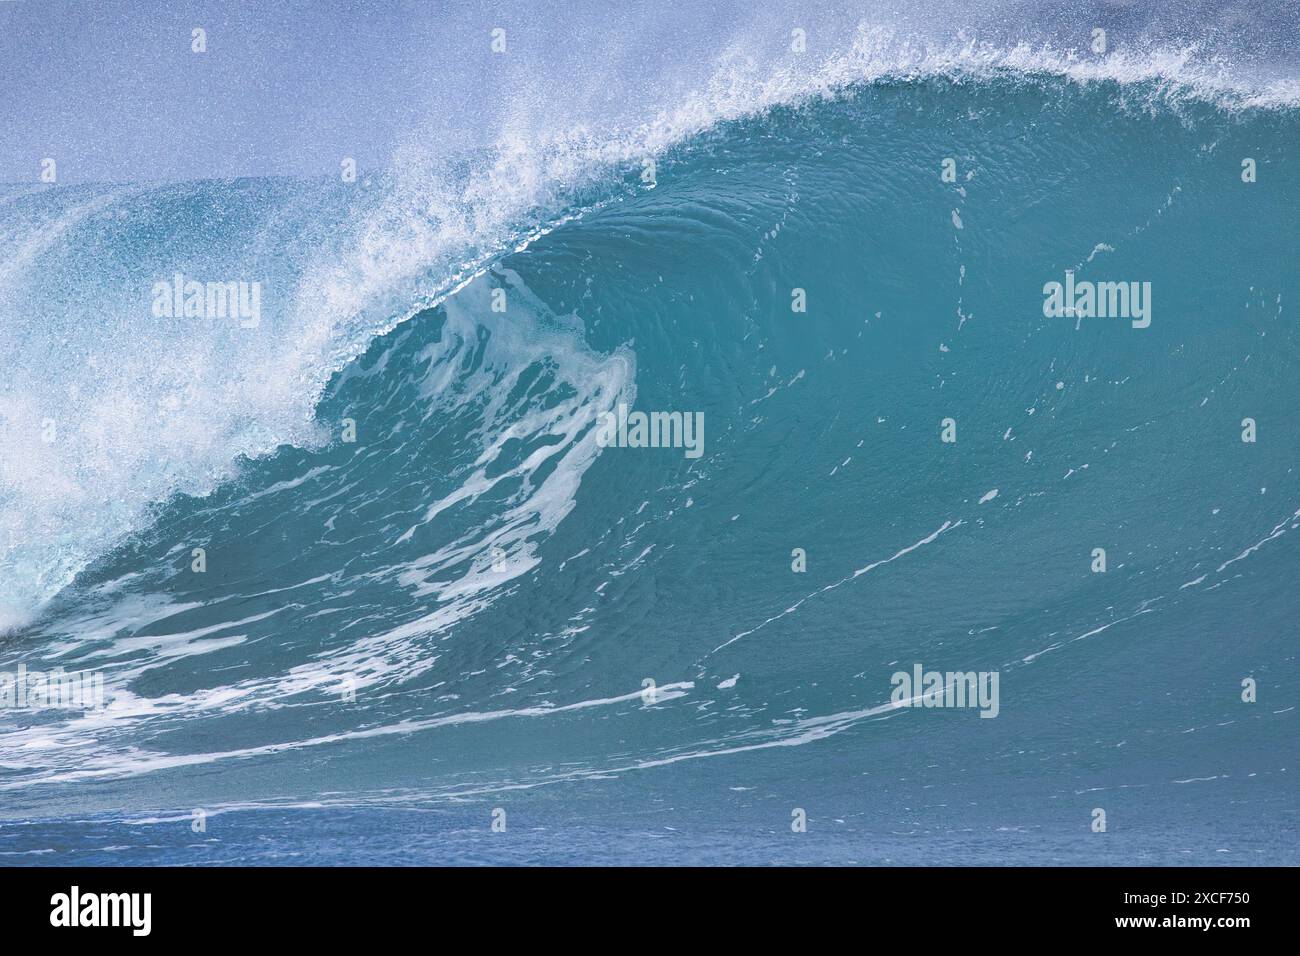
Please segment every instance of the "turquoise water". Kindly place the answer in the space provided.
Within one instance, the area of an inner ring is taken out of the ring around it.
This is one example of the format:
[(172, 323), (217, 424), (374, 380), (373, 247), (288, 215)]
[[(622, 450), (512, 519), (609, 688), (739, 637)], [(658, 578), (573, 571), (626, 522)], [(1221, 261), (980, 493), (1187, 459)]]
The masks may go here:
[[(999, 64), (871, 77), (695, 126), (661, 144), (651, 184), (634, 145), (562, 153), (563, 174), (516, 197), (525, 173), (510, 155), (474, 153), (344, 184), (286, 178), (126, 186), (10, 187), (0, 197), (6, 263), (3, 510), (3, 671), (59, 667), (102, 672), (109, 702), (101, 711), (0, 711), (0, 854), (11, 862), (436, 862), (1297, 863), (1295, 577), (1300, 568), (1300, 429), (1293, 412), (1300, 164), (1294, 104), (1146, 76), (1090, 76)], [(265, 289), (259, 326), (147, 315), (151, 283), (174, 273), (261, 279)], [(890, 674), (913, 666), (1000, 673), (999, 714), (890, 707)], [(600, 447), (595, 420), (616, 406), (704, 413), (704, 449)], [(1150, 319), (1045, 317), (1043, 287), (1071, 270), (1077, 281), (1150, 282)], [(53, 443), (36, 431), (47, 416), (60, 423)]]

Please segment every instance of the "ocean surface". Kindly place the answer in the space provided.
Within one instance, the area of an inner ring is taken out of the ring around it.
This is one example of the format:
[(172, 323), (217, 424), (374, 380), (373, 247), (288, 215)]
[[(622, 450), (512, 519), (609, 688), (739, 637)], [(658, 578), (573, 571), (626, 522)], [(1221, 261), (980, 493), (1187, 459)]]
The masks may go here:
[[(431, 147), (359, 173), (92, 182), (9, 182), (0, 195), (0, 669), (101, 675), (103, 707), (0, 707), (0, 865), (451, 863), (1300, 864), (1300, 472), (1300, 87), (1286, 68), (1229, 48), (1152, 39), (1094, 53), (1085, 29), (1072, 47), (967, 38), (935, 43), (865, 24), (813, 67), (728, 67), (643, 122)], [(914, 668), (999, 674), (996, 720), (976, 709), (895, 706), (891, 675)], [(156, 315), (154, 287), (183, 277), (261, 283), (259, 321)], [(617, 409), (703, 413), (702, 453), (602, 443), (598, 423)], [(1045, 315), (1045, 284), (1148, 282), (1147, 318)]]

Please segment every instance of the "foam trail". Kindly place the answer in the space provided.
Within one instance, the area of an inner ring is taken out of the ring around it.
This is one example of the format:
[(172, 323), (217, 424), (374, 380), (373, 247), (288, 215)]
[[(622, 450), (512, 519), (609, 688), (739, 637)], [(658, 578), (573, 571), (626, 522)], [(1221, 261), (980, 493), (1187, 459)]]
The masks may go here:
[(955, 521), (948, 520), (930, 534), (918, 541), (901, 549), (888, 558), (876, 561), (856, 570), (850, 575), (828, 585), (802, 598), (779, 614), (767, 619), (749, 630), (742, 631), (714, 649), (714, 653), (759, 630), (771, 623), (793, 613), (811, 598), (835, 589), (848, 582), (879, 567), (892, 562), (936, 540), (940, 535), (963, 524), (962, 519)]

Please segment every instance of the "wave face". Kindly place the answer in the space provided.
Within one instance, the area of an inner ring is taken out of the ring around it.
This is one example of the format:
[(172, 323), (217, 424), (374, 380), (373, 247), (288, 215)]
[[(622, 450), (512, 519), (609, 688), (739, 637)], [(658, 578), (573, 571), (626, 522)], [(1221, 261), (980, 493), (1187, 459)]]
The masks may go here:
[[(5, 625), (0, 670), (94, 670), (106, 681), (101, 710), (0, 710), (0, 852), (22, 861), (262, 861), (293, 847), (303, 861), (500, 860), (983, 862), (1296, 862), (1294, 578), (1300, 570), (1300, 431), (1293, 417), (1298, 300), (1297, 111), (1285, 94), (1186, 82), (969, 49), (941, 69), (926, 56), (862, 76), (860, 57), (758, 100), (697, 102), (629, 140), (552, 144), (542, 158), (505, 150), (400, 166), (350, 186), (277, 179), (9, 190), (0, 197), (4, 453), (0, 482), (0, 581)], [(151, 287), (173, 275), (262, 280), (261, 324), (149, 315)], [(891, 706), (891, 675), (913, 667), (1000, 673), (999, 716)], [(1044, 316), (1044, 284), (1149, 281), (1150, 321)], [(703, 413), (703, 449), (607, 447), (598, 423), (617, 408)], [(489, 810), (510, 812), (511, 844), (491, 841)], [(1121, 841), (1089, 832), (1094, 808), (1104, 808)], [(807, 810), (807, 840), (790, 833), (791, 808)], [(192, 807), (213, 815), (202, 839), (190, 829)], [(1242, 703), (1242, 679), (1257, 681), (1258, 702)]]

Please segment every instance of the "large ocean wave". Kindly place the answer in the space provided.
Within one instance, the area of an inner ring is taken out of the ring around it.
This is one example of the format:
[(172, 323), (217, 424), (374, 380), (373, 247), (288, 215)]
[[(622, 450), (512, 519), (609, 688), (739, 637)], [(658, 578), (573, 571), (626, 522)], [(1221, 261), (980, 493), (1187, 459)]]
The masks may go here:
[[(1213, 820), (1243, 800), (1293, 837), (1296, 675), (1289, 588), (1300, 505), (1292, 395), (1297, 272), (1297, 85), (1288, 76), (1243, 77), (1196, 44), (1146, 44), (1096, 57), (1047, 44), (928, 43), (868, 27), (812, 69), (728, 53), (707, 85), (637, 124), (502, 137), (492, 148), (411, 147), (355, 183), (278, 178), (123, 186), (12, 187), (0, 194), (0, 415), (6, 439), (0, 484), (0, 668), (93, 670), (106, 676), (103, 709), (0, 714), (0, 804), (6, 817), (259, 806), (422, 807), (584, 785), (642, 798), (660, 786), (669, 806), (736, 799), (748, 814), (811, 801), (866, 831), (840, 799), (869, 784), (891, 823), (989, 834), (1014, 805), (1041, 829), (1083, 820), (1101, 792), (1156, 833), (1160, 823), (1131, 792), (1182, 806), (1211, 834), (1185, 851), (1212, 863), (1217, 840), (1254, 854), (1273, 837)], [(890, 672), (915, 662), (1003, 674), (999, 720), (931, 719), (890, 706)], [(261, 322), (153, 316), (151, 287), (173, 275), (262, 282)], [(597, 421), (620, 406), (703, 413), (705, 452), (600, 447)], [(1043, 285), (1076, 279), (1151, 283), (1151, 322), (1044, 317)], [(1263, 702), (1244, 711), (1237, 693), (1252, 675)], [(951, 817), (930, 788), (967, 798)], [(1107, 573), (1091, 573), (1096, 547), (1108, 551)], [(1241, 441), (1244, 418), (1257, 422), (1258, 442)]]

